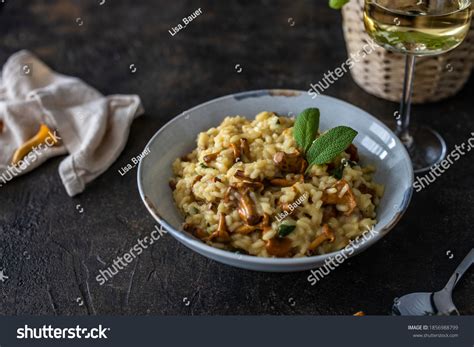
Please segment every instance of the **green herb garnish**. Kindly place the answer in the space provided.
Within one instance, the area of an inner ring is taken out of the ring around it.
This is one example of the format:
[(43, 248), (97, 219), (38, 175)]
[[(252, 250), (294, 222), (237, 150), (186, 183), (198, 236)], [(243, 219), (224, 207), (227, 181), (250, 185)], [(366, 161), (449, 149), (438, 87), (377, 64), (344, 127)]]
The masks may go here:
[(338, 10), (342, 8), (345, 4), (349, 2), (349, 0), (329, 0), (329, 6), (334, 9)]
[(293, 130), (293, 134), (295, 141), (304, 154), (308, 164), (307, 173), (313, 165), (321, 165), (332, 161), (351, 144), (357, 133), (354, 129), (344, 126), (339, 126), (329, 130), (324, 134), (317, 138), (319, 126), (320, 111), (316, 108), (308, 108), (301, 112), (296, 119)]
[(316, 137), (318, 131), (319, 125), (320, 111), (316, 108), (308, 108), (301, 112), (298, 116), (295, 122), (293, 133), (295, 140), (298, 146), (306, 153), (311, 146), (312, 143)]
[(335, 158), (350, 145), (357, 134), (357, 131), (349, 127), (343, 126), (339, 126), (331, 129), (314, 141), (307, 153), (307, 160), (309, 164), (308, 170), (311, 165), (321, 165), (330, 162)]
[(331, 172), (328, 173), (334, 177), (339, 180), (342, 179), (344, 170), (344, 169), (348, 164), (351, 168), (359, 164), (353, 161), (345, 159), (342, 159), (340, 164), (336, 167), (329, 171)]
[(208, 169), (206, 168), (210, 168), (208, 166), (203, 163), (200, 163), (201, 168)]
[(280, 224), (278, 232), (279, 237), (281, 238), (285, 237), (291, 233), (292, 232), (293, 232), (296, 227), (296, 225), (284, 224)]
[(342, 179), (343, 175), (343, 170), (344, 172), (345, 165), (340, 165), (334, 168), (334, 169), (330, 171), (330, 174), (335, 178), (339, 180)]

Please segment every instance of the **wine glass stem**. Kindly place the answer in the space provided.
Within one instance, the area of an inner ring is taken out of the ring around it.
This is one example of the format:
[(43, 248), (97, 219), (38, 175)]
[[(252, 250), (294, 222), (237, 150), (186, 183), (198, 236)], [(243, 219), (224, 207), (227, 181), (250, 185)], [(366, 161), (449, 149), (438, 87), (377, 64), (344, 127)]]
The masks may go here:
[(416, 57), (407, 53), (406, 58), (403, 92), (402, 99), (400, 105), (400, 116), (397, 122), (397, 134), (405, 146), (409, 149), (411, 149), (413, 145), (413, 139), (409, 132), (410, 117), (411, 103), (411, 99), (413, 90), (413, 86), (415, 67), (415, 61)]

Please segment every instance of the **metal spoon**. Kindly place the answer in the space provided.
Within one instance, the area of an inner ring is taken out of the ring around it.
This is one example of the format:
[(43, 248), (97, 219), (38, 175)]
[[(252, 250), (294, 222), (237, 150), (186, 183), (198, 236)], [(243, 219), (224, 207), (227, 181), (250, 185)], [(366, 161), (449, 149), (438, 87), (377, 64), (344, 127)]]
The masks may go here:
[(430, 293), (413, 293), (405, 295), (400, 298), (396, 298), (392, 307), (393, 314), (398, 315), (413, 315), (417, 316), (422, 315), (460, 315), (452, 300), (452, 291), (462, 276), (470, 267), (474, 262), (474, 247), (463, 260), (452, 275), (444, 288), (438, 292)]

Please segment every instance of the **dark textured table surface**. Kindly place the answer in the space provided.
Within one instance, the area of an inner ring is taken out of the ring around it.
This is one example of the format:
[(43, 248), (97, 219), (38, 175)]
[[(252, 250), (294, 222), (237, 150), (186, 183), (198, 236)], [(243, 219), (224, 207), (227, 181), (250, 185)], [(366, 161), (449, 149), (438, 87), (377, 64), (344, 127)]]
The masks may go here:
[[(135, 93), (141, 96), (147, 113), (134, 122), (126, 148), (110, 169), (88, 186), (84, 193), (74, 198), (68, 197), (58, 175), (59, 158), (52, 159), (36, 170), (3, 186), (0, 191), (0, 269), (8, 278), (0, 283), (0, 314), (120, 314), (301, 314), (346, 315), (362, 310), (369, 314), (389, 314), (393, 298), (409, 292), (440, 289), (474, 242), (474, 189), (473, 182), (474, 156), (469, 152), (425, 190), (415, 194), (407, 214), (389, 235), (365, 252), (351, 259), (314, 286), (307, 281), (308, 272), (284, 274), (260, 273), (236, 269), (207, 259), (191, 251), (167, 235), (150, 247), (131, 264), (102, 287), (95, 279), (97, 272), (135, 244), (138, 236), (149, 235), (155, 224), (142, 203), (137, 190), (135, 171), (122, 176), (117, 171), (141, 151), (152, 135), (166, 122), (184, 110), (213, 98), (235, 92), (265, 88), (308, 89), (310, 83), (319, 80), (327, 70), (334, 68), (346, 59), (340, 14), (327, 8), (326, 1), (163, 1), (81, 1), (4, 1), (0, 25), (2, 41), (0, 61), (4, 62), (10, 54), (25, 48), (31, 50), (57, 71), (80, 77), (105, 94)], [(450, 148), (466, 140), (474, 128), (472, 106), (473, 78), (457, 96), (442, 102), (414, 107), (415, 119), (442, 131)], [(343, 99), (368, 111), (392, 126), (397, 105), (366, 94), (346, 75), (327, 90), (327, 94)], [(463, 314), (474, 314), (474, 277), (471, 271), (456, 289), (454, 300)], [(173, 37), (168, 31), (199, 7), (203, 14)], [(130, 64), (135, 64), (136, 72), (131, 74)], [(237, 73), (235, 65), (240, 64), (242, 71)]]

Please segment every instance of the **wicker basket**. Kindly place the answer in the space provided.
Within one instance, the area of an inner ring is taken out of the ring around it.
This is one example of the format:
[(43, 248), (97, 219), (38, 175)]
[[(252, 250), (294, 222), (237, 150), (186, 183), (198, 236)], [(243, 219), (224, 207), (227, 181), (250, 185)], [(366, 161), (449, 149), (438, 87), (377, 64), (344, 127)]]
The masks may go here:
[[(415, 103), (433, 102), (446, 98), (455, 94), (461, 89), (468, 79), (473, 65), (474, 51), (474, 32), (472, 24), (471, 29), (463, 43), (452, 51), (441, 55), (429, 57), (421, 57), (417, 59), (415, 74), (413, 101)], [(370, 94), (392, 101), (400, 101), (402, 93), (405, 60), (404, 55), (392, 53), (378, 46), (375, 51), (361, 59), (351, 70), (352, 77), (359, 86)], [(370, 39), (365, 30), (363, 20), (363, 14), (364, 0), (351, 0), (343, 9), (343, 26), (347, 49), (349, 54), (358, 52)]]

